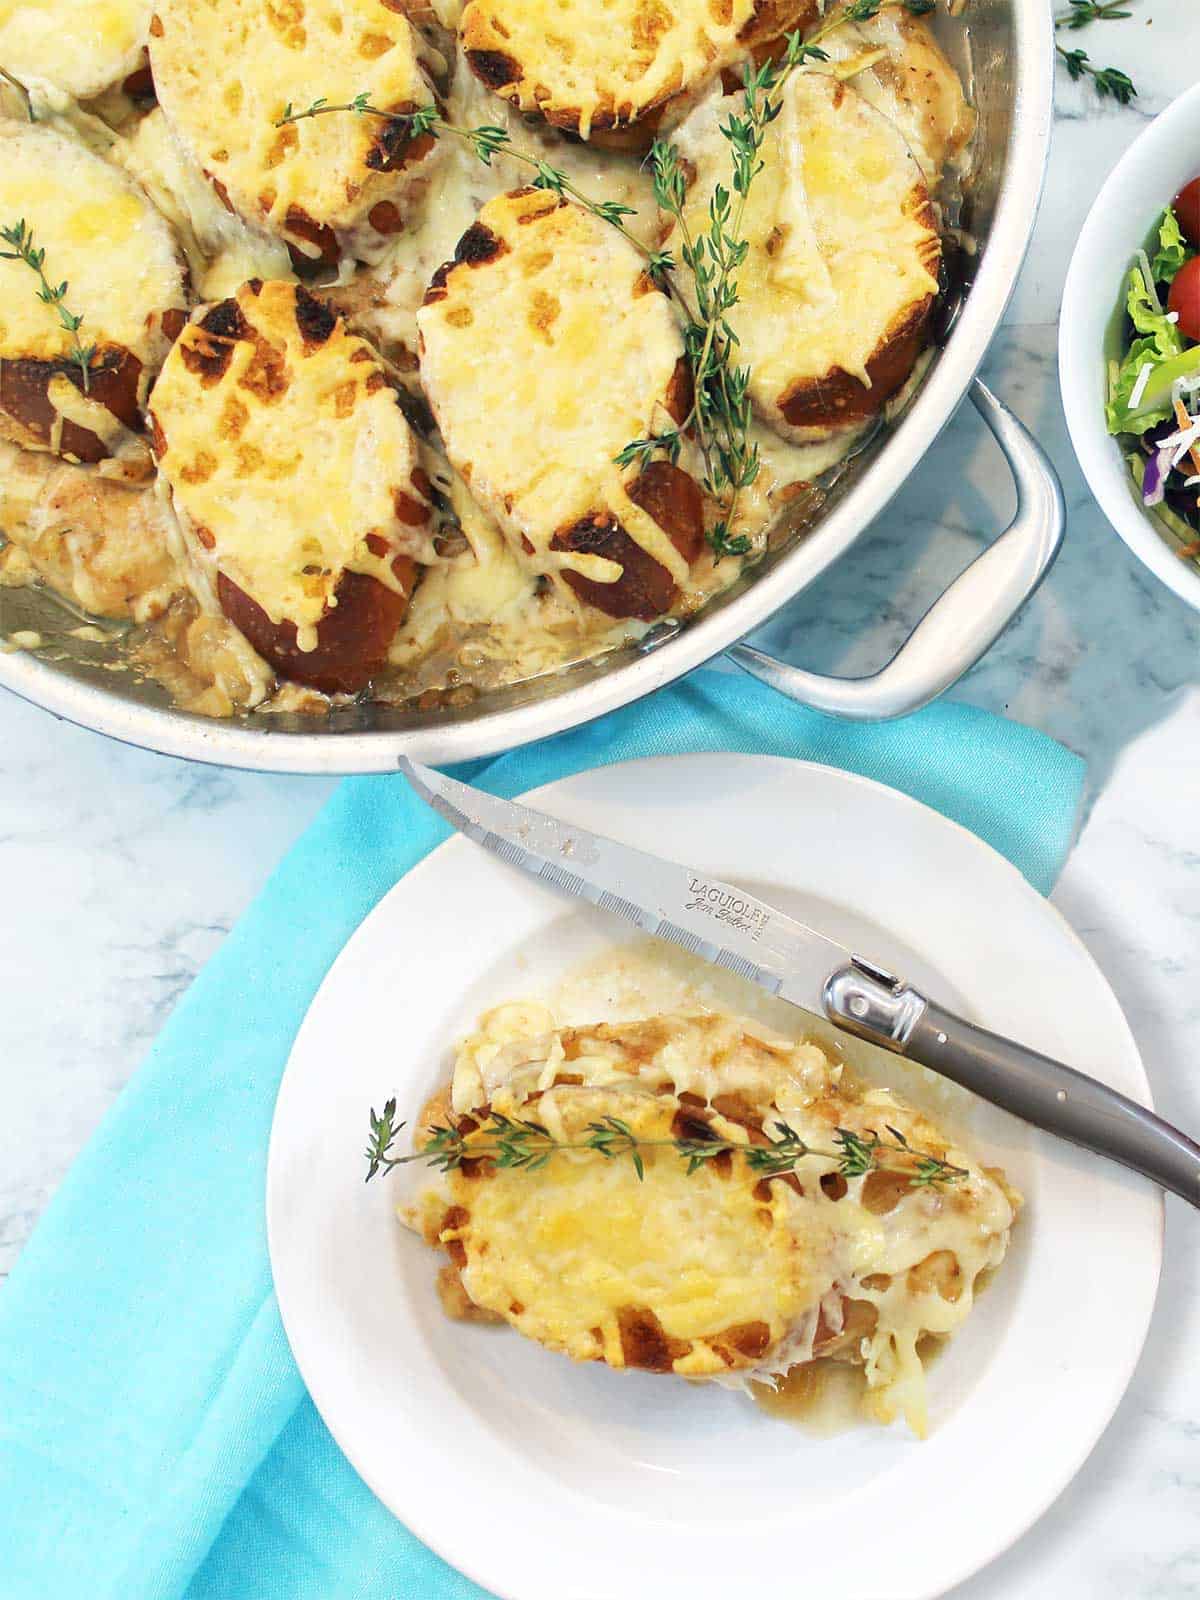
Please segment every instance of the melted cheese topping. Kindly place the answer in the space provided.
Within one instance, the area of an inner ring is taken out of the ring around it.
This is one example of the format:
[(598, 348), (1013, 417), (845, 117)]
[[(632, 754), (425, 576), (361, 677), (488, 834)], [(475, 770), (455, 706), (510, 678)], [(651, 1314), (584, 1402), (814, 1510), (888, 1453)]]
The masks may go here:
[[(585, 1153), (564, 1157), (546, 1178), (515, 1172), (499, 1172), (486, 1182), (463, 1180), (452, 1186), (469, 1212), (469, 1222), (447, 1229), (443, 1242), (463, 1238), (468, 1258), (462, 1281), (473, 1302), (506, 1315), (521, 1332), (578, 1359), (604, 1358), (611, 1365), (644, 1364), (624, 1346), (622, 1324), (628, 1311), (650, 1310), (666, 1337), (681, 1346), (670, 1360), (674, 1371), (693, 1377), (725, 1372), (729, 1365), (716, 1348), (728, 1332), (761, 1323), (757, 1341), (774, 1344), (812, 1302), (819, 1283), (808, 1274), (822, 1252), (820, 1234), (802, 1240), (787, 1224), (787, 1203), (779, 1186), (764, 1200), (743, 1169), (729, 1179), (710, 1168), (688, 1177), (685, 1165), (670, 1151), (645, 1151), (643, 1180), (622, 1165)], [(677, 1102), (671, 1097), (553, 1092), (539, 1100), (537, 1115), (559, 1138), (579, 1140), (593, 1118), (618, 1115), (641, 1140), (669, 1139)]]
[(0, 62), (19, 80), (43, 80), (75, 98), (89, 98), (124, 79), (139, 66), (148, 35), (154, 0), (0, 0)]
[[(902, 1413), (919, 1435), (926, 1427), (921, 1339), (954, 1333), (969, 1313), (978, 1277), (1003, 1260), (1018, 1200), (1003, 1183), (887, 1089), (861, 1087), (811, 1043), (795, 1043), (728, 1015), (663, 1016), (642, 1022), (559, 1029), (544, 1007), (524, 1004), (492, 1011), (459, 1050), (451, 1091), (452, 1113), (533, 1118), (558, 1140), (580, 1144), (593, 1124), (615, 1116), (641, 1141), (678, 1138), (681, 1116), (738, 1145), (782, 1120), (809, 1146), (791, 1181), (762, 1182), (743, 1159), (693, 1172), (673, 1149), (644, 1150), (644, 1182), (627, 1157), (609, 1160), (587, 1149), (559, 1155), (534, 1170), (453, 1171), (439, 1180), (410, 1215), (430, 1240), (448, 1247), (469, 1298), (542, 1343), (573, 1356), (738, 1383), (769, 1381), (830, 1347), (864, 1367), (872, 1413), (883, 1421)], [(848, 1128), (864, 1138), (884, 1127), (900, 1131), (916, 1151), (932, 1153), (966, 1170), (963, 1178), (941, 1188), (912, 1186), (903, 1172), (839, 1177), (835, 1130)], [(662, 1336), (644, 1360), (646, 1324)]]
[[(939, 248), (920, 172), (896, 128), (850, 88), (824, 72), (794, 71), (783, 90), (781, 114), (769, 128), (761, 153), (762, 167), (750, 190), (743, 223), (750, 250), (737, 278), (739, 301), (729, 316), (751, 371), (751, 395), (769, 414), (795, 385), (840, 370), (869, 385), (867, 366), (903, 315), (935, 294)], [(675, 132), (674, 142), (696, 172), (684, 212), (693, 235), (704, 228), (710, 199), (718, 182), (727, 182), (728, 148), (718, 130), (740, 107), (740, 96), (710, 95)]]
[(301, 110), (320, 97), (332, 104), (349, 102), (362, 92), (382, 110), (430, 104), (434, 96), (422, 64), (423, 46), (404, 16), (384, 0), (282, 0), (265, 5), (253, 0), (212, 0), (200, 7), (186, 0), (162, 0), (149, 46), (160, 103), (189, 155), (226, 193), (232, 207), (242, 216), (284, 234), (311, 256), (320, 252), (297, 226), (293, 207), (318, 226), (347, 230), (364, 221), (376, 204), (403, 196), (415, 170), (379, 171), (380, 122), (374, 117), (338, 113), (276, 128), (289, 103)]
[(871, 105), (894, 123), (919, 163), (929, 188), (935, 188), (947, 163), (958, 161), (974, 130), (976, 116), (966, 102), (960, 79), (941, 49), (927, 23), (899, 7), (889, 7), (867, 22), (843, 24), (821, 40), (831, 63), (853, 71), (854, 89)]
[[(418, 347), (417, 314), (436, 269), (452, 258), (458, 241), (487, 202), (528, 182), (529, 168), (500, 153), (485, 167), (461, 141), (445, 138), (435, 183), (409, 216), (404, 233), (396, 237), (390, 250), (371, 270), (357, 272), (349, 285), (334, 296), (372, 337), (415, 353)], [(630, 233), (648, 248), (656, 241), (659, 225), (650, 172), (640, 158), (611, 154), (578, 142), (567, 142), (543, 125), (524, 121), (507, 103), (497, 101), (459, 61), (456, 65), (446, 103), (446, 120), (461, 128), (492, 124), (506, 132), (515, 147), (556, 165), (581, 191), (610, 199), (633, 211), (623, 220)]]
[[(175, 508), (197, 533), (200, 560), (222, 571), (257, 602), (274, 622), (296, 622), (300, 649), (315, 647), (315, 625), (333, 603), (343, 571), (362, 572), (403, 593), (391, 563), (398, 553), (427, 558), (428, 530), (397, 512), (420, 501), (412, 474), (418, 464), (416, 444), (372, 348), (337, 322), (323, 342), (307, 341), (298, 315), (300, 290), (273, 282), (256, 294), (249, 284), (209, 316), (235, 305), (244, 322), (241, 334), (209, 336), (201, 320), (188, 325), (174, 347), (151, 397), (162, 474), (171, 486)], [(229, 352), (223, 371), (213, 377), (212, 347)]]
[(684, 349), (666, 297), (646, 284), (642, 259), (626, 239), (579, 208), (542, 192), (526, 191), (489, 201), (477, 219), (499, 245), (489, 260), (454, 264), (417, 316), (422, 345), (421, 374), (451, 460), (483, 504), (520, 540), (529, 541), (534, 571), (568, 567), (605, 582), (620, 576), (615, 564), (597, 557), (550, 550), (553, 535), (590, 512), (610, 508), (633, 538), (678, 579), (687, 577), (687, 565), (658, 525), (629, 499), (624, 487), (635, 469), (617, 469), (613, 459), (627, 442), (671, 424), (665, 403)]
[(139, 121), (130, 136), (115, 144), (112, 156), (138, 181), (173, 226), (188, 259), (193, 285), (202, 301), (216, 301), (234, 293), (241, 284), (252, 278), (287, 281), (294, 278), (286, 245), (264, 231), (252, 228), (222, 205), (213, 187), (186, 157), (160, 108), (155, 109)]
[(459, 27), (462, 44), (485, 82), (493, 83), (507, 75), (511, 81), (499, 83), (498, 92), (521, 107), (588, 137), (594, 125), (602, 129), (637, 120), (647, 109), (710, 76), (738, 53), (739, 37), (758, 11), (754, 0), (614, 0), (470, 0)]
[[(33, 233), (35, 247), (45, 251), (44, 273), (53, 285), (67, 281), (66, 308), (84, 319), (79, 338), (85, 343), (114, 344), (132, 351), (145, 366), (156, 366), (167, 345), (160, 326), (163, 312), (186, 305), (181, 264), (170, 227), (124, 173), (71, 138), (43, 125), (0, 121), (0, 217), (24, 220)], [(53, 361), (68, 357), (74, 348), (71, 335), (60, 325), (57, 309), (39, 301), (37, 278), (22, 261), (0, 259), (0, 357)]]

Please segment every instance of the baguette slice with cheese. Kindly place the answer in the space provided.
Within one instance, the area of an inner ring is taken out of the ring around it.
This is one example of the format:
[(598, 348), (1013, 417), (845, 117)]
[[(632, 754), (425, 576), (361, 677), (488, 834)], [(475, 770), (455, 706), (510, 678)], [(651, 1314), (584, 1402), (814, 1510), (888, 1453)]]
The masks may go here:
[(201, 310), (180, 336), (150, 399), (158, 463), (190, 540), (195, 580), (281, 676), (329, 692), (356, 692), (380, 669), (405, 614), (421, 564), (431, 559), (429, 484), (418, 463), (417, 447), (390, 380), (367, 342), (350, 333), (329, 307), (296, 284), (254, 280), (225, 301)]
[(704, 520), (700, 492), (687, 472), (662, 460), (642, 471), (615, 463), (625, 444), (682, 422), (690, 405), (690, 384), (681, 335), (668, 300), (646, 274), (644, 261), (625, 237), (575, 204), (540, 190), (519, 190), (488, 202), (459, 242), (455, 258), (437, 271), (418, 314), (422, 378), (450, 459), (479, 502), (500, 522), (521, 560), (567, 584), (584, 602), (616, 617), (649, 620), (670, 608), (700, 547)]
[(278, 126), (290, 106), (301, 111), (317, 100), (347, 104), (363, 93), (380, 112), (407, 112), (432, 103), (434, 96), (428, 73), (429, 52), (394, 0), (209, 0), (160, 0), (151, 29), (150, 55), (159, 101), (182, 145), (232, 212), (286, 239), (298, 261), (334, 263), (342, 254), (374, 259), (404, 226), (407, 213), (425, 187), (435, 140), (428, 134), (412, 138), (403, 124), (344, 110)]
[[(937, 291), (940, 247), (928, 189), (919, 167), (897, 127), (847, 84), (824, 72), (801, 69), (792, 73), (780, 92), (781, 113), (769, 126), (746, 204), (742, 231), (750, 249), (736, 277), (738, 300), (728, 316), (739, 342), (739, 360), (750, 366), (750, 393), (756, 409), (784, 436), (802, 444), (861, 429), (907, 380), (922, 349), (927, 321)], [(743, 109), (741, 95), (709, 95), (677, 129), (672, 139), (692, 176), (684, 213), (692, 238), (705, 231), (710, 200), (718, 184), (728, 184), (729, 148), (720, 128)]]
[[(149, 467), (148, 453), (140, 439), (141, 405), (174, 335), (186, 319), (185, 271), (172, 230), (136, 182), (81, 142), (47, 125), (0, 119), (0, 216), (10, 228), (22, 220), (52, 292), (66, 285), (58, 304), (43, 301), (39, 277), (10, 244), (0, 244), (0, 309), (0, 433), (26, 448), (51, 451), (88, 464), (120, 456), (133, 476)], [(80, 346), (94, 350), (84, 374), (75, 335), (63, 326), (62, 313), (83, 318), (76, 335)]]

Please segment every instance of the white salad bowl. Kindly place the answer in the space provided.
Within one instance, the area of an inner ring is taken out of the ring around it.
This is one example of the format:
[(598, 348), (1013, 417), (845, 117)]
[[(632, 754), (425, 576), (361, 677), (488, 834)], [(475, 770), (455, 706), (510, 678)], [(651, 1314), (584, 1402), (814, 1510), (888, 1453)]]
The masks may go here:
[(1096, 501), (1127, 546), (1157, 577), (1192, 606), (1200, 610), (1200, 570), (1180, 558), (1164, 529), (1142, 505), (1119, 441), (1107, 432), (1105, 418), (1107, 371), (1130, 263), (1179, 189), (1200, 172), (1200, 82), (1179, 97), (1137, 138), (1108, 178), (1092, 206), (1076, 244), (1065, 284), (1060, 317), (1059, 356), (1061, 395), (1075, 453)]

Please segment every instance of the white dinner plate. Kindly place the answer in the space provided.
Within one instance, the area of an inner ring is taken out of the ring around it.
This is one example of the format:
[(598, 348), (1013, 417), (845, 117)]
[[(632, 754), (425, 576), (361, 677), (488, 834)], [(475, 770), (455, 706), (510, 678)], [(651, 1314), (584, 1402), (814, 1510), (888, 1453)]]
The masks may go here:
[[(982, 1105), (943, 1099), (927, 1073), (849, 1043), (846, 1051), (913, 1099), (960, 1119), (981, 1158), (1002, 1165), (1027, 1199), (1010, 1254), (955, 1341), (929, 1371), (931, 1437), (865, 1424), (824, 1439), (765, 1413), (740, 1393), (659, 1376), (575, 1365), (504, 1329), (447, 1322), (433, 1290), (438, 1256), (396, 1223), (399, 1174), (363, 1185), (368, 1111), (394, 1094), (411, 1119), (450, 1070), (454, 1043), (492, 1003), (550, 994), (571, 969), (632, 937), (629, 925), (560, 897), (461, 838), (452, 838), (398, 883), (356, 932), (326, 978), (299, 1033), (279, 1092), (270, 1150), (267, 1203), (270, 1251), (278, 1299), (292, 1350), (319, 1411), (351, 1463), (392, 1512), (449, 1562), (506, 1600), (727, 1600), (735, 1594), (837, 1593), (839, 1600), (921, 1600), (941, 1594), (1008, 1547), (1062, 1491), (1094, 1445), (1130, 1379), (1151, 1315), (1161, 1261), (1162, 1197), (1148, 1184)], [(1072, 930), (1005, 860), (964, 829), (894, 791), (846, 773), (780, 758), (697, 755), (633, 762), (586, 773), (533, 792), (532, 803), (594, 829), (738, 881), (920, 982), (975, 1020), (1061, 1058), (1148, 1104), (1150, 1095), (1136, 1047), (1112, 992)]]

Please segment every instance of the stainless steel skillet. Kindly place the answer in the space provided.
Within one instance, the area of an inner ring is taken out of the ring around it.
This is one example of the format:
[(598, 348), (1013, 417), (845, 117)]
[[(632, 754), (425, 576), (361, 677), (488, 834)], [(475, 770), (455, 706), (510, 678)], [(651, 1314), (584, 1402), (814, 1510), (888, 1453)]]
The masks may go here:
[[(957, 320), (904, 419), (873, 441), (833, 487), (819, 524), (776, 549), (693, 620), (661, 625), (636, 645), (566, 671), (482, 696), (469, 707), (422, 713), (367, 704), (340, 708), (314, 730), (311, 719), (258, 715), (217, 723), (176, 710), (159, 689), (82, 657), (53, 662), (25, 652), (0, 655), (0, 684), (59, 716), (126, 742), (186, 758), (249, 769), (333, 774), (394, 770), (400, 755), (440, 764), (507, 749), (564, 730), (637, 699), (727, 650), (737, 663), (804, 703), (834, 714), (867, 719), (901, 715), (939, 695), (987, 649), (1033, 591), (1051, 563), (1062, 534), (1062, 500), (1052, 468), (1032, 436), (979, 384), (972, 393), (977, 407), (1002, 446), (1017, 480), (1019, 504), (1015, 522), (940, 598), (890, 665), (874, 677), (849, 681), (826, 678), (780, 663), (739, 642), (812, 582), (849, 547), (901, 487), (964, 398), (1003, 315), (1029, 242), (1048, 155), (1052, 113), (1054, 52), (1050, 16), (1043, 0), (970, 0), (967, 13), (974, 98), (980, 119), (965, 222), (978, 245)], [(5, 631), (39, 626), (36, 592), (4, 591)], [(963, 62), (963, 26), (949, 44)]]

